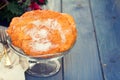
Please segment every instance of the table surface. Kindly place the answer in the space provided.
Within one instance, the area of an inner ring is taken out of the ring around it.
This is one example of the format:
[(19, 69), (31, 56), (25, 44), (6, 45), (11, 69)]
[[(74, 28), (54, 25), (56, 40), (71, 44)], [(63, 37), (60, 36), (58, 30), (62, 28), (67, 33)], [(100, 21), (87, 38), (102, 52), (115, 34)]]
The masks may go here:
[(60, 12), (67, 13), (73, 16), (75, 20), (78, 33), (77, 41), (75, 45), (68, 55), (65, 56), (62, 60), (62, 67), (60, 71), (55, 75), (50, 77), (44, 78), (37, 77), (31, 76), (25, 73), (25, 76), (26, 80), (120, 80), (120, 0), (48, 0), (48, 9), (54, 10)]

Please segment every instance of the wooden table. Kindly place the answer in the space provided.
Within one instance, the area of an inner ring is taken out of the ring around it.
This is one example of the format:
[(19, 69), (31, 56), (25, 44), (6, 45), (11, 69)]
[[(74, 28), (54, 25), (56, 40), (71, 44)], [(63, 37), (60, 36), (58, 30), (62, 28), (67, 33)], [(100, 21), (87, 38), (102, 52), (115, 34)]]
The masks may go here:
[(37, 77), (31, 76), (25, 73), (26, 79), (27, 80), (120, 80), (120, 0), (48, 0), (48, 8), (57, 11), (67, 13), (71, 15), (75, 18), (77, 30), (78, 30), (78, 34), (77, 41), (75, 45), (69, 54), (64, 57), (62, 61), (62, 69), (55, 75), (50, 77), (44, 78)]

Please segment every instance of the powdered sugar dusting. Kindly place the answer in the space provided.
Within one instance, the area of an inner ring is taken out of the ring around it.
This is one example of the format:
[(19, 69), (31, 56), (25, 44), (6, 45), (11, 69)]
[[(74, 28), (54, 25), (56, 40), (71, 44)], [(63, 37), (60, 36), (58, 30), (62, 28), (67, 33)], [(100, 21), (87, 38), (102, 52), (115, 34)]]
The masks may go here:
[(50, 42), (44, 43), (40, 43), (36, 42), (32, 45), (32, 49), (36, 51), (45, 51), (49, 50), (50, 46), (51, 48), (51, 43)]
[(66, 40), (65, 33), (63, 31), (61, 26), (58, 22), (57, 20), (53, 19), (50, 19), (46, 20), (36, 20), (29, 23), (30, 24), (32, 24), (36, 26), (31, 29), (27, 31), (26, 30), (26, 34), (31, 36), (32, 40), (32, 43), (31, 41), (30, 45), (32, 48), (32, 50), (39, 51), (46, 51), (53, 47), (54, 46), (56, 45), (54, 45), (49, 41), (48, 36), (50, 30), (58, 30), (59, 31), (63, 44)]
[(57, 20), (52, 19), (48, 19), (48, 20), (44, 22), (45, 26), (49, 26), (50, 28), (54, 30), (58, 30), (60, 33), (62, 40), (63, 44), (66, 40), (66, 38), (61, 26), (57, 21)]
[(34, 20), (36, 21), (32, 21), (31, 23), (37, 26), (41, 25), (42, 24), (40, 20)]
[(41, 36), (39, 37), (46, 38), (47, 38), (48, 31), (44, 29), (41, 29), (38, 34)]

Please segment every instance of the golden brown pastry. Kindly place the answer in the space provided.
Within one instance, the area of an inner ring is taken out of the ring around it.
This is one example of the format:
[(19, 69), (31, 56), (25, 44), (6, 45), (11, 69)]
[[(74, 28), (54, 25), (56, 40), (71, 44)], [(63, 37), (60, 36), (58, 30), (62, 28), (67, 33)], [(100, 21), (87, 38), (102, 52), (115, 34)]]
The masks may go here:
[(68, 50), (72, 47), (76, 40), (77, 33), (75, 23), (73, 17), (67, 14), (63, 13), (56, 12), (51, 10), (33, 10), (35, 11), (30, 11), (23, 14), (22, 16), (13, 18), (11, 22), (9, 28), (8, 26), (7, 32), (11, 39), (13, 45), (22, 49), (25, 53), (27, 55), (35, 57), (40, 57), (42, 55), (50, 54), (54, 54)]

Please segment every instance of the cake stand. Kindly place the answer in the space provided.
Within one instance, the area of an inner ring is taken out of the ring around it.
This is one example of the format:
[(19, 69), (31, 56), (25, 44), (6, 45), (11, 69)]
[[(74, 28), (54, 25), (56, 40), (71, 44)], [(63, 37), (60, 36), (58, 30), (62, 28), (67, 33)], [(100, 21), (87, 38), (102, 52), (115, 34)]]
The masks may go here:
[(10, 48), (18, 55), (24, 57), (28, 60), (29, 64), (29, 66), (26, 72), (31, 75), (34, 76), (42, 77), (46, 77), (51, 76), (57, 73), (57, 71), (58, 73), (61, 67), (61, 64), (59, 60), (60, 59), (66, 54), (70, 51), (68, 50), (64, 52), (51, 54), (43, 55), (42, 55), (39, 57), (34, 57), (25, 55), (25, 54), (21, 49), (14, 46), (11, 42), (10, 38), (8, 36), (8, 40), (7, 41)]

